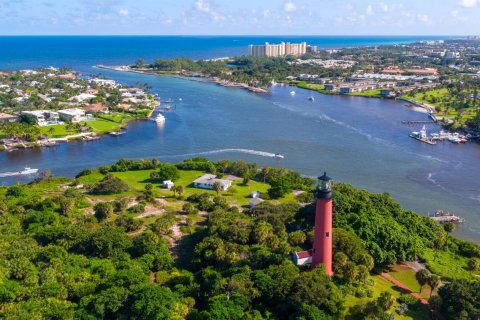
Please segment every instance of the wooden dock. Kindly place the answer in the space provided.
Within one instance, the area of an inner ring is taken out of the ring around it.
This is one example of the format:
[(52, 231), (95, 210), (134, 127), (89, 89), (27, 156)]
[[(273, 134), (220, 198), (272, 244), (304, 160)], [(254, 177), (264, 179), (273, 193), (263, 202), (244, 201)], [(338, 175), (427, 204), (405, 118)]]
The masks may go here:
[(402, 121), (402, 124), (412, 125), (415, 124), (433, 124), (437, 122), (430, 120), (404, 120), (406, 121)]

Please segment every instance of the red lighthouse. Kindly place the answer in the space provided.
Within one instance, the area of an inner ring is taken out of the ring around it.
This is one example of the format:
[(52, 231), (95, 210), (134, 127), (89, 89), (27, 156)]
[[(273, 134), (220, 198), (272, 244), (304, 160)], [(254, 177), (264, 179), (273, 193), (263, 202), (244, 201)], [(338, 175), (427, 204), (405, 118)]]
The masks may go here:
[(316, 211), (315, 216), (314, 239), (312, 254), (312, 266), (315, 267), (322, 263), (325, 266), (326, 274), (331, 276), (333, 275), (332, 268), (332, 201), (335, 196), (332, 190), (332, 180), (324, 172), (324, 175), (318, 178), (318, 183), (315, 194), (316, 198)]

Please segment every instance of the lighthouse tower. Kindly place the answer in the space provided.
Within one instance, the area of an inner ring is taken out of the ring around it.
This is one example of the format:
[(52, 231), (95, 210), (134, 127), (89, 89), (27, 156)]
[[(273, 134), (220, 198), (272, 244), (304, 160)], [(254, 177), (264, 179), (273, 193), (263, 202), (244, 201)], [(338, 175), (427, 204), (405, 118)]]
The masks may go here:
[(324, 175), (318, 178), (318, 183), (315, 194), (316, 198), (316, 211), (315, 216), (314, 239), (312, 254), (312, 267), (315, 267), (322, 263), (325, 266), (326, 274), (331, 276), (333, 275), (332, 268), (332, 201), (335, 196), (332, 190), (332, 180), (324, 172)]

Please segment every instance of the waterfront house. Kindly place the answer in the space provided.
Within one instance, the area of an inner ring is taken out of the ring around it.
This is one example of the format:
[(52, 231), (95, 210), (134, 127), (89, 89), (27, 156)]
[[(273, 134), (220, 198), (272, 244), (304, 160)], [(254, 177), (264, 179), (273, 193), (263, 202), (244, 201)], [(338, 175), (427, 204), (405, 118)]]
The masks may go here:
[(380, 91), (380, 95), (385, 98), (392, 98), (396, 96), (396, 92), (394, 90), (390, 89), (383, 89)]
[(59, 123), (59, 113), (54, 111), (48, 110), (35, 110), (33, 111), (22, 111), (22, 114), (27, 114), (33, 117), (36, 121), (37, 125), (42, 126), (50, 125)]
[(220, 183), (221, 189), (221, 191), (225, 191), (232, 185), (232, 181), (231, 180), (219, 179), (216, 178), (216, 175), (210, 174), (206, 174), (201, 177), (195, 180), (193, 183), (195, 188), (208, 189), (212, 190), (214, 189), (214, 185), (216, 182)]
[(70, 122), (74, 123), (83, 121), (85, 117), (85, 111), (81, 109), (75, 108), (71, 108), (73, 109), (66, 109), (58, 111), (59, 116), (63, 116), (64, 117)]

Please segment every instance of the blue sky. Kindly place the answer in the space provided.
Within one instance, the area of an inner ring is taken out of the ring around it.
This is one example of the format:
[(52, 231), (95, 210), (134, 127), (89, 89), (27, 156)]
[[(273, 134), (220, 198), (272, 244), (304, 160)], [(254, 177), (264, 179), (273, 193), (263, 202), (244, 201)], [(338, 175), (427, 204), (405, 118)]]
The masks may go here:
[(461, 35), (480, 34), (480, 0), (271, 0), (75, 0), (0, 0), (0, 34), (5, 35), (227, 35), (413, 35)]

